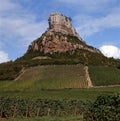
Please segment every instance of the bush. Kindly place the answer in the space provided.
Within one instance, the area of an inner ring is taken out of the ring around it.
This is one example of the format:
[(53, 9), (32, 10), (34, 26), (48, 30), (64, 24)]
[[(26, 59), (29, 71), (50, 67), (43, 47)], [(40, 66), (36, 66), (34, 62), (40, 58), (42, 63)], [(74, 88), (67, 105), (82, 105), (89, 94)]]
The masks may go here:
[(22, 68), (22, 65), (19, 63), (13, 62), (11, 61), (6, 63), (0, 64), (0, 80), (14, 80), (19, 74)]
[(84, 121), (120, 121), (120, 94), (113, 94), (115, 95), (105, 96), (99, 96), (95, 102), (90, 107), (85, 113), (84, 116)]

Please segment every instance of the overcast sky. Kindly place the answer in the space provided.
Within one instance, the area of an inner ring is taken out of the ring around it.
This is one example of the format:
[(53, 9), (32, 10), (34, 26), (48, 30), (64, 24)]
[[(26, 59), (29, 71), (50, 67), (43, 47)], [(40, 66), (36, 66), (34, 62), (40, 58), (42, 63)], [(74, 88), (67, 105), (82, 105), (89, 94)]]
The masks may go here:
[(28, 47), (28, 46), (32, 41), (41, 36), (41, 34), (45, 32), (45, 31), (48, 27), (48, 18), (50, 13), (57, 12), (64, 14), (67, 16), (72, 18), (72, 23), (76, 29), (85, 42), (101, 50), (106, 56), (110, 57), (112, 56), (116, 58), (120, 58), (120, 0), (0, 0), (0, 62), (4, 62), (10, 60), (14, 60), (19, 57), (23, 55), (26, 51)]

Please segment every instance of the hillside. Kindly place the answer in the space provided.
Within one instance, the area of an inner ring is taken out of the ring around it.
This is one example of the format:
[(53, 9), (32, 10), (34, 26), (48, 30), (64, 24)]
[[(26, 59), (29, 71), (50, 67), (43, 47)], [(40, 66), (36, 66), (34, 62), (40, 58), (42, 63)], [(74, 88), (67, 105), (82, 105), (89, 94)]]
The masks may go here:
[(91, 82), (92, 80), (93, 88), (97, 86), (99, 86), (120, 85), (120, 69), (118, 69), (114, 67), (96, 66), (89, 66), (88, 71), (90, 72), (86, 72), (86, 66), (82, 65), (78, 64), (80, 65), (45, 65), (33, 67), (25, 68), (21, 71), (20, 75), (13, 81), (7, 81), (1, 80), (0, 83), (1, 87), (0, 88), (1, 92), (3, 90), (7, 90), (11, 91), (11, 90), (15, 91), (19, 90), (24, 91), (39, 91), (42, 89), (64, 89), (68, 88), (69, 89), (74, 88), (72, 89), (84, 88), (88, 88), (92, 87), (89, 83), (89, 79), (87, 74), (89, 74), (90, 79)]
[[(57, 89), (74, 88), (87, 88), (88, 86), (88, 84), (86, 76), (85, 69), (83, 65), (55, 65), (51, 66), (42, 66), (32, 67), (25, 70), (24, 71), (17, 79), (18, 80), (24, 80), (24, 82), (28, 83), (28, 84), (32, 89), (36, 88), (34, 89)], [(18, 87), (21, 85), (22, 86), (20, 83)], [(23, 82), (22, 84), (24, 84)], [(27, 88), (29, 89), (29, 87)]]
[[(0, 81), (6, 80), (5, 81), (9, 80), (13, 81), (14, 80), (21, 75), (22, 72), (27, 70), (28, 71), (28, 75), (30, 75), (32, 69), (30, 68), (33, 68), (34, 72), (33, 74), (35, 75), (38, 73), (37, 70), (39, 67), (43, 72), (42, 68), (46, 68), (47, 67), (42, 65), (70, 65), (71, 65), (71, 69), (70, 70), (72, 74), (72, 65), (76, 65), (88, 66), (92, 65), (93, 66), (111, 66), (115, 68), (120, 66), (120, 61), (112, 58), (108, 58), (103, 55), (99, 50), (87, 44), (78, 34), (73, 26), (70, 18), (58, 13), (54, 13), (50, 15), (49, 20), (49, 27), (42, 35), (42, 36), (32, 42), (28, 47), (27, 51), (23, 56), (19, 58), (14, 61), (11, 61), (6, 63), (0, 64)], [(30, 76), (29, 78), (25, 72), (25, 78), (21, 77), (20, 80), (24, 79), (29, 80), (30, 78), (34, 80), (34, 78)], [(53, 71), (49, 72), (52, 74), (57, 71), (58, 67), (57, 69), (56, 67), (54, 71), (54, 66), (51, 66), (51, 70)], [(68, 75), (67, 74), (64, 70), (65, 69), (62, 70), (64, 75)], [(82, 72), (81, 67), (80, 67), (78, 72)], [(78, 74), (74, 75), (74, 79), (76, 77), (77, 79), (77, 75)], [(39, 79), (39, 76), (37, 75), (36, 78)], [(83, 77), (83, 82), (85, 79), (85, 77)], [(57, 72), (56, 77), (59, 75)], [(77, 87), (81, 87), (83, 86), (79, 86)], [(72, 88), (69, 86), (68, 86), (68, 87)], [(74, 80), (73, 78), (72, 81)]]
[(5, 63), (0, 64), (0, 121), (24, 121), (22, 120), (37, 121), (39, 120), (44, 121), (84, 121), (99, 121), (119, 121), (120, 117), (120, 59), (109, 58), (105, 57), (99, 50), (87, 44), (77, 32), (72, 24), (72, 20), (71, 18), (59, 13), (54, 13), (50, 15), (48, 20), (49, 26), (43, 34), (38, 38), (32, 41), (24, 55), (18, 58), (14, 61), (10, 61)]

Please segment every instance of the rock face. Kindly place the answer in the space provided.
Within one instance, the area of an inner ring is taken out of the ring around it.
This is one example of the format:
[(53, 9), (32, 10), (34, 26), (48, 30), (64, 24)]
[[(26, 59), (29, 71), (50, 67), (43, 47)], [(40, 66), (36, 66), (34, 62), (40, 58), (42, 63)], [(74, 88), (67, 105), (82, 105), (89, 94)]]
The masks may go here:
[(91, 52), (99, 53), (100, 52), (96, 49), (92, 47), (88, 46), (87, 45), (78, 34), (75, 29), (72, 25), (71, 20), (70, 18), (58, 13), (53, 13), (55, 14), (51, 14), (48, 20), (49, 22), (49, 27), (47, 31), (39, 38), (37, 40), (33, 41), (29, 47), (27, 52), (36, 51), (37, 51), (47, 54), (45, 53), (49, 53), (51, 54), (55, 52), (59, 52), (59, 53), (63, 52), (72, 51), (72, 52), (76, 49), (82, 49), (87, 50)]
[(56, 13), (52, 13), (54, 14), (51, 14), (48, 20), (49, 22), (49, 31), (61, 32), (61, 33), (69, 35), (78, 36), (76, 37), (80, 38), (78, 33), (76, 31), (74, 27), (73, 28), (71, 21), (73, 20), (71, 18), (67, 17), (62, 14)]

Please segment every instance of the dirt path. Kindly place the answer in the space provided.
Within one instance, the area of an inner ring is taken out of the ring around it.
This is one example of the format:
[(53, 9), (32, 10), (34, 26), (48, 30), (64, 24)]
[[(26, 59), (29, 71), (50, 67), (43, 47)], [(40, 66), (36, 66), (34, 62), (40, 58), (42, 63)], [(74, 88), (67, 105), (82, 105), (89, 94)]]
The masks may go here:
[(95, 86), (92, 88), (100, 88), (113, 87), (120, 87), (120, 85), (108, 85), (106, 86)]
[(25, 68), (22, 68), (22, 69), (19, 76), (17, 78), (16, 76), (16, 80), (15, 78), (14, 81), (19, 80), (19, 79), (25, 72), (26, 71)]
[(85, 71), (86, 77), (88, 84), (88, 88), (89, 88), (93, 87), (92, 82), (89, 75), (88, 66), (86, 66), (84, 67)]

